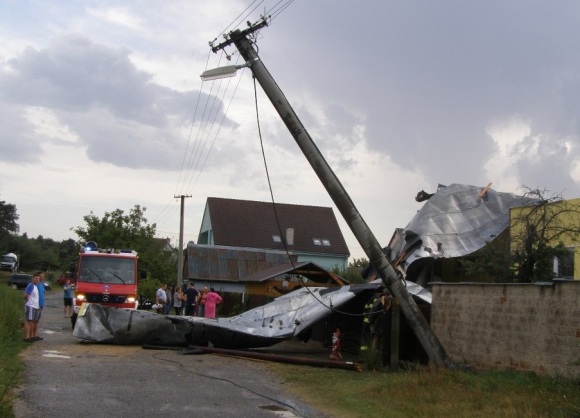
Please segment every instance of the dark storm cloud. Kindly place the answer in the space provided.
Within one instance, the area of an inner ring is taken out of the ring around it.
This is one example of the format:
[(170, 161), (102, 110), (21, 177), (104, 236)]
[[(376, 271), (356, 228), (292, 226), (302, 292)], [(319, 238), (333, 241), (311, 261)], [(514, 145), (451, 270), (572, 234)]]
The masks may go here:
[[(365, 115), (370, 148), (387, 154), (404, 167), (419, 167), (436, 182), (488, 182), (482, 168), (494, 152), (494, 141), (485, 133), (490, 122), (499, 118), (517, 117), (531, 122), (531, 136), (543, 135), (547, 143), (571, 135), (573, 146), (568, 156), (539, 155), (535, 171), (549, 170), (559, 161), (561, 165), (557, 171), (570, 180), (567, 173), (574, 158), (578, 156), (580, 125), (580, 29), (580, 3), (570, 0), (553, 3), (541, 1), (434, 2), (420, 1), (400, 2), (390, 1), (358, 3), (325, 0), (309, 3), (307, 10), (294, 4), (264, 32), (260, 47), (264, 61), (282, 87), (293, 84), (313, 95)], [(291, 101), (293, 91), (285, 91)], [(299, 20), (301, 30), (294, 29)]]
[[(17, 57), (8, 61), (8, 69), (0, 74), (0, 96), (5, 104), (20, 106), (37, 106), (52, 110), (62, 124), (66, 125), (79, 136), (81, 142), (87, 146), (87, 156), (96, 161), (104, 161), (120, 166), (137, 168), (178, 169), (186, 138), (181, 138), (178, 129), (190, 126), (198, 92), (181, 92), (159, 85), (152, 81), (152, 74), (137, 69), (129, 59), (130, 51), (125, 48), (112, 48), (94, 43), (86, 37), (75, 35), (66, 35), (52, 40), (47, 48), (39, 50), (29, 47)], [(26, 130), (30, 130), (29, 124), (22, 119), (19, 124)], [(0, 141), (6, 141), (5, 132), (1, 132)]]

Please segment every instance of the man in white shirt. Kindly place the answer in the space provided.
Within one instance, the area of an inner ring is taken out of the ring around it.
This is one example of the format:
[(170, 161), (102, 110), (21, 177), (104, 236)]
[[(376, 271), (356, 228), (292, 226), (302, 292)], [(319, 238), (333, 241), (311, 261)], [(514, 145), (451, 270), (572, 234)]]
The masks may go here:
[(162, 314), (166, 313), (165, 312), (165, 306), (167, 303), (167, 296), (166, 294), (167, 284), (164, 284), (157, 290), (156, 295), (156, 305), (158, 306), (157, 311), (157, 313)]
[(40, 308), (40, 299), (37, 286), (40, 280), (39, 274), (35, 274), (33, 277), (32, 282), (28, 284), (24, 294), (24, 299), (26, 300), (25, 309), (25, 316), (26, 320), (25, 325), (25, 341), (31, 343), (38, 340), (35, 336), (37, 333), (38, 322), (40, 318), (41, 309)]

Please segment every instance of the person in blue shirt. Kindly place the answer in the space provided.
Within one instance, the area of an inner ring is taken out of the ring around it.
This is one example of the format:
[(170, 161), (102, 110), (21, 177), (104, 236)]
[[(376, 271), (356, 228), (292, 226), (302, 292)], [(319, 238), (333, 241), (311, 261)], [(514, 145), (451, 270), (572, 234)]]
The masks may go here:
[[(44, 298), (45, 290), (45, 286), (44, 282), (45, 278), (43, 271), (38, 271), (35, 275), (39, 277), (39, 281), (36, 285), (37, 289), (38, 289), (40, 313), (38, 317), (37, 325), (39, 323), (45, 303), (45, 296)], [(36, 326), (35, 331), (35, 335), (32, 337), (37, 341), (44, 339), (38, 335), (38, 329)]]

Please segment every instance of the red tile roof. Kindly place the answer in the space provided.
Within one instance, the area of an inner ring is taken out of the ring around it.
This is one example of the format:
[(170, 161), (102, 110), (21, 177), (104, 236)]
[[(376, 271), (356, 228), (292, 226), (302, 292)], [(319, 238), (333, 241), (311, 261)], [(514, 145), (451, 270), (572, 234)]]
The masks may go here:
[[(277, 224), (272, 202), (264, 202), (208, 197), (207, 202), (213, 233), (214, 245), (268, 249), (284, 250), (283, 243), (273, 241), (273, 235), (280, 236), (280, 231)], [(289, 251), (327, 254), (350, 255), (348, 248), (333, 212), (332, 208), (289, 204), (276, 203), (276, 210), (282, 231), (282, 235), (285, 239), (287, 228), (294, 228), (294, 244), (287, 247)], [(327, 240), (331, 245), (315, 245), (313, 239)]]

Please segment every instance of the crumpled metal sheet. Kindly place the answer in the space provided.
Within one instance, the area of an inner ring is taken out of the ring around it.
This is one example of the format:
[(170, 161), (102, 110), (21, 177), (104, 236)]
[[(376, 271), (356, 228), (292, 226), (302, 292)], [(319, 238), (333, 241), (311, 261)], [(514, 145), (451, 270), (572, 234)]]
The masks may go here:
[(394, 262), (403, 256), (400, 265), (406, 271), (410, 264), (419, 259), (427, 257), (438, 258), (445, 258), (465, 256), (474, 252), (483, 247), (487, 242), (491, 241), (509, 226), (509, 208), (528, 205), (534, 201), (530, 199), (510, 193), (498, 192), (490, 188), (480, 197), (484, 187), (456, 184), (441, 188), (432, 196), (425, 203), (401, 233), (402, 239), (394, 243), (390, 249), (390, 257)]
[[(212, 319), (207, 318), (164, 315), (144, 311), (123, 309), (93, 304), (89, 304), (82, 315), (78, 316), (73, 335), (78, 338), (96, 342), (135, 345), (147, 344), (169, 346), (206, 345), (210, 341), (215, 347), (228, 348), (250, 348), (267, 347), (290, 338), (298, 338), (305, 333), (316, 323), (332, 314), (330, 307), (338, 309), (361, 293), (376, 291), (381, 284), (380, 280), (373, 283), (330, 288), (317, 287), (313, 288), (302, 288), (280, 297), (270, 303), (233, 317)], [(428, 292), (416, 284), (410, 293)]]

